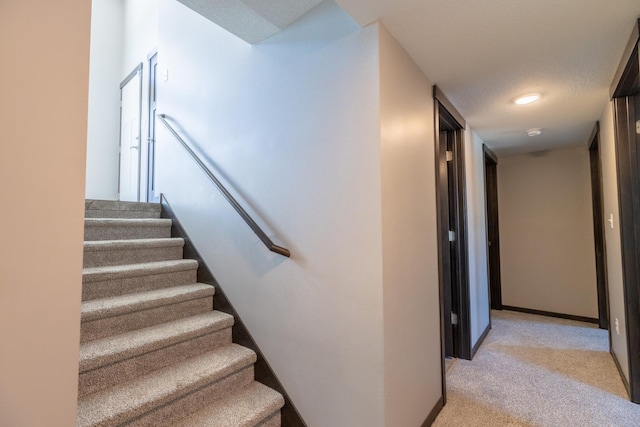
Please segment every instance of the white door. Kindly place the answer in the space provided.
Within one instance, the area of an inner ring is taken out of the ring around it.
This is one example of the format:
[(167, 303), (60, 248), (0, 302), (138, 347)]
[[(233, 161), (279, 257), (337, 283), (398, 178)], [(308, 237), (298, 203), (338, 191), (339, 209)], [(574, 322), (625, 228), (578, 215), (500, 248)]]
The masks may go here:
[(140, 191), (140, 152), (141, 146), (140, 142), (141, 130), (140, 122), (141, 106), (141, 87), (142, 77), (141, 64), (121, 83), (121, 105), (120, 138), (119, 195), (119, 200), (124, 201), (139, 201)]

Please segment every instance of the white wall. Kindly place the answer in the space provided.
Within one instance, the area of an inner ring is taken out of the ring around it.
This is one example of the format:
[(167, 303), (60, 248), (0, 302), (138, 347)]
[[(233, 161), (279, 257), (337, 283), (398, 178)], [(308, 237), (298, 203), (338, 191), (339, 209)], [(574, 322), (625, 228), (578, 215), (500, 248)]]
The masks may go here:
[(432, 84), (388, 31), (380, 26), (380, 98), (382, 213), (384, 332), (385, 412), (386, 426), (420, 426), (442, 395), (440, 328), (435, 180), (434, 135)]
[(51, 426), (75, 426), (77, 393), (85, 178), (90, 29), (90, 3), (83, 0), (64, 0), (53, 2), (18, 0), (3, 0), (0, 4), (0, 56), (3, 62), (0, 111), (0, 196), (3, 208), (0, 214), (5, 242), (0, 259), (0, 409), (0, 425), (15, 427)]
[[(613, 103), (608, 103), (600, 119), (600, 143), (599, 147), (602, 169), (605, 236), (609, 297), (610, 335), (611, 333), (612, 350), (619, 362), (626, 379), (629, 377), (628, 354), (624, 295), (621, 247), (621, 238), (619, 224), (619, 208), (614, 123)], [(613, 229), (609, 226), (608, 218), (613, 214)], [(619, 320), (619, 335), (615, 330), (615, 319)]]
[(506, 305), (593, 318), (598, 318), (594, 243), (589, 161), (589, 153), (585, 146), (500, 158), (498, 165), (498, 179), (502, 289), (502, 303)]
[(120, 102), (120, 84), (138, 64), (143, 63), (142, 81), (141, 154), (140, 192), (142, 201), (146, 199), (147, 177), (148, 96), (149, 80), (148, 54), (157, 48), (158, 24), (158, 0), (92, 0), (91, 54), (88, 133), (87, 142), (87, 173), (86, 198), (117, 200), (118, 194)]
[(486, 203), (484, 181), (484, 153), (483, 148), (484, 142), (468, 127), (465, 133), (465, 160), (467, 211), (469, 270), (470, 311), (471, 331), (471, 347), (475, 346), (482, 335), (489, 326), (490, 320), (488, 274), (487, 267)]
[(117, 200), (118, 183), (120, 100), (119, 84), (122, 80), (123, 32), (123, 0), (92, 0), (89, 89), (86, 174), (86, 197), (94, 199)]
[(200, 147), (213, 170), (218, 173), (273, 238), (293, 251), (290, 260), (269, 252), (163, 129), (158, 131), (159, 185), (271, 364), (309, 426), (384, 426), (384, 396), (381, 215), (378, 26), (361, 29), (332, 1), (322, 4), (283, 32), (261, 44), (249, 45), (175, 1), (161, 0), (159, 46), (161, 69), (168, 69), (169, 81), (159, 84), (159, 111), (173, 118), (180, 132)]
[(121, 73), (121, 80), (125, 78), (138, 64), (147, 60), (147, 55), (153, 50), (157, 48), (158, 32), (159, 7), (158, 0), (147, 0), (143, 1), (135, 0), (119, 0), (123, 2), (123, 17), (124, 21), (123, 34), (124, 42)]

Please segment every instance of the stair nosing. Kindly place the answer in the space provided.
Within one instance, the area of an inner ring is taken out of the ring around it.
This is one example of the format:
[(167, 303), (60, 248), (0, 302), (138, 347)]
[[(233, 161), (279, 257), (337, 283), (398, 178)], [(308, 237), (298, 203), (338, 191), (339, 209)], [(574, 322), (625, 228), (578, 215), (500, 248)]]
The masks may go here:
[(177, 260), (170, 260), (131, 264), (110, 266), (94, 267), (87, 267), (83, 269), (83, 284), (107, 279), (117, 279), (144, 276), (151, 274), (159, 274), (197, 269), (198, 265), (198, 261), (190, 259), (179, 259)]
[(110, 240), (88, 241), (84, 242), (84, 252), (105, 251), (113, 250), (134, 249), (159, 248), (170, 247), (180, 247), (184, 246), (185, 242), (183, 238), (154, 238), (132, 239), (118, 239)]
[[(87, 322), (114, 317), (165, 306), (212, 296), (216, 293), (214, 286), (200, 283), (195, 284), (181, 285), (154, 290), (112, 297), (108, 297), (85, 301), (82, 303), (81, 314), (81, 322)], [(185, 292), (174, 295), (170, 294), (179, 290), (184, 290)]]
[[(218, 416), (222, 415), (220, 409), (228, 407), (229, 403), (233, 408), (235, 413), (240, 410), (256, 409), (255, 405), (250, 408), (243, 407), (242, 403), (247, 399), (255, 399), (257, 394), (266, 393), (267, 397), (262, 399), (261, 403), (260, 411), (252, 414), (252, 416), (242, 420), (234, 419), (234, 427), (254, 426), (258, 423), (268, 419), (272, 416), (284, 406), (284, 398), (280, 393), (261, 383), (255, 381), (246, 386), (227, 395), (207, 406), (193, 413), (174, 423), (172, 427), (190, 427), (194, 426), (198, 427), (210, 424), (206, 421), (214, 418), (219, 420)], [(238, 421), (243, 421), (243, 424), (237, 424)]]
[(154, 227), (164, 227), (171, 226), (173, 220), (164, 218), (85, 218), (85, 227), (111, 227), (115, 226), (122, 227), (137, 227), (141, 226)]
[[(103, 210), (126, 211), (149, 212), (161, 212), (161, 203), (127, 201), (113, 200), (91, 199), (85, 199), (85, 210)], [(98, 206), (103, 205), (110, 206), (107, 208)]]
[[(78, 410), (78, 427), (98, 426), (109, 420), (119, 424), (126, 421), (132, 417), (142, 416), (157, 408), (179, 399), (205, 386), (219, 381), (252, 365), (256, 361), (257, 355), (251, 350), (236, 344), (232, 343), (227, 345), (184, 360), (152, 372), (124, 383), (85, 396), (79, 399)], [(103, 410), (91, 419), (85, 414), (93, 410)]]
[[(83, 373), (139, 356), (143, 354), (164, 348), (230, 327), (234, 324), (234, 316), (214, 310), (207, 313), (192, 316), (140, 329), (85, 342), (80, 345), (79, 372)], [(200, 320), (201, 324), (195, 327), (190, 323)]]

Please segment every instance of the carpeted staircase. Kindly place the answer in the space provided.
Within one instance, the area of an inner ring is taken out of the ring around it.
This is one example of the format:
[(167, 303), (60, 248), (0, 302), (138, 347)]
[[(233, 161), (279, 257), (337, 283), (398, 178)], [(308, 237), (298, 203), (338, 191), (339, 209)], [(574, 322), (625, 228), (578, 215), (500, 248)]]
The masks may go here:
[(160, 204), (96, 201), (87, 200), (86, 207), (79, 377), (79, 394), (77, 426), (174, 426), (178, 427), (251, 426), (269, 427), (280, 426), (280, 409), (285, 402), (280, 394), (254, 380), (255, 352), (231, 342), (231, 330), (234, 320), (232, 316), (213, 310), (214, 286), (196, 283), (197, 261), (182, 258), (183, 239), (171, 237), (171, 220), (160, 218)]

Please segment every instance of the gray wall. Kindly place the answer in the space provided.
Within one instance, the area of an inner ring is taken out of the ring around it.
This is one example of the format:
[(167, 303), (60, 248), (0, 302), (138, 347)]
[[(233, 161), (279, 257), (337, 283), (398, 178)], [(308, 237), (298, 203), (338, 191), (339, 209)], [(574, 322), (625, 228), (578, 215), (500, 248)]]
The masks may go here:
[(83, 230), (89, 61), (90, 3), (84, 0), (62, 0), (55, 2), (24, 0), (3, 0), (0, 4), (0, 55), (3, 65), (0, 87), (2, 98), (0, 109), (0, 190), (2, 209), (0, 214), (5, 242), (0, 261), (0, 425), (15, 427), (51, 426), (75, 426), (76, 422), (83, 240)]
[[(602, 170), (603, 188), (605, 237), (609, 296), (610, 322), (610, 330), (612, 346), (612, 350), (619, 362), (625, 377), (629, 379), (628, 351), (626, 337), (626, 325), (621, 248), (621, 241), (619, 221), (618, 186), (617, 182), (613, 104), (608, 103), (600, 119), (600, 151)], [(617, 318), (620, 329), (616, 333), (615, 324)], [(613, 216), (613, 227), (608, 219)]]
[(498, 176), (502, 286), (503, 304), (520, 307), (594, 318), (598, 318), (592, 207), (590, 183), (589, 154), (585, 146), (502, 158), (498, 164)]

